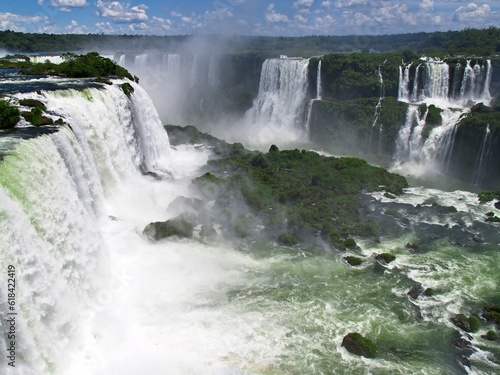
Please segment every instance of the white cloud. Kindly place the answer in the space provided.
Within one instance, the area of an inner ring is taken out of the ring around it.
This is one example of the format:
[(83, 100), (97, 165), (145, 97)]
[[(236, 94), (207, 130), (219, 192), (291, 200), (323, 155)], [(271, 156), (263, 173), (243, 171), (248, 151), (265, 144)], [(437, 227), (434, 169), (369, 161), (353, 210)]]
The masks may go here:
[(441, 16), (437, 15), (439, 16), (434, 16), (431, 21), (432, 23), (436, 25), (441, 23), (442, 19)]
[(65, 27), (66, 32), (76, 34), (84, 34), (89, 32), (87, 26), (83, 25), (79, 25), (77, 21), (73, 20), (72, 20), (69, 25)]
[(230, 18), (234, 16), (234, 15), (229, 8), (220, 8), (212, 12), (206, 11), (204, 15), (204, 16), (207, 21), (212, 21), (216, 20), (221, 21), (227, 18)]
[(88, 6), (88, 4), (86, 0), (51, 0), (51, 5), (55, 7), (64, 8), (74, 7), (75, 8), (79, 8)]
[(304, 8), (308, 9), (313, 5), (314, 1), (315, 0), (298, 0), (293, 3), (293, 7), (296, 9), (304, 9)]
[(101, 22), (95, 24), (97, 31), (101, 33), (110, 34), (115, 33), (115, 31), (112, 25), (108, 22)]
[(333, 3), (332, 1), (323, 1), (321, 5), (322, 8), (330, 9), (332, 7)]
[(173, 11), (169, 14), (171, 14), (171, 16), (176, 17), (182, 17), (182, 14), (175, 11)]
[(370, 1), (366, 0), (337, 0), (339, 1), (335, 1), (335, 7), (340, 8), (350, 7), (357, 6), (368, 5)]
[(0, 13), (0, 30), (10, 30), (23, 32), (30, 31), (34, 31), (38, 32), (40, 28), (44, 27), (48, 21), (48, 17), (44, 16), (28, 16), (13, 14), (8, 12), (6, 13)]
[(301, 23), (305, 23), (309, 20), (308, 19), (299, 14), (298, 14), (294, 16), (295, 20)]
[(424, 9), (425, 10), (432, 9), (434, 6), (434, 0), (423, 0), (421, 4), (420, 3), (420, 7)]
[(149, 19), (146, 13), (148, 7), (143, 4), (131, 7), (129, 3), (124, 3), (117, 1), (107, 2), (109, 1), (98, 0), (96, 4), (98, 9), (97, 14), (102, 17), (109, 18), (117, 22), (130, 23), (138, 23), (146, 21)]
[(129, 30), (136, 32), (140, 32), (144, 31), (149, 30), (149, 26), (145, 23), (141, 22), (142, 23), (133, 23), (129, 25)]
[(171, 31), (172, 29), (173, 23), (171, 20), (162, 18), (160, 17), (153, 16), (152, 19), (152, 23), (155, 28), (156, 29), (160, 29), (163, 31)]
[(290, 22), (289, 18), (285, 15), (274, 11), (275, 5), (276, 4), (272, 3), (267, 7), (268, 12), (265, 16), (265, 20), (270, 23), (289, 22)]
[(489, 5), (485, 4), (479, 6), (475, 3), (470, 3), (465, 6), (461, 6), (454, 12), (453, 16), (453, 20), (458, 21), (472, 21), (480, 19), (487, 17), (491, 13), (491, 9)]

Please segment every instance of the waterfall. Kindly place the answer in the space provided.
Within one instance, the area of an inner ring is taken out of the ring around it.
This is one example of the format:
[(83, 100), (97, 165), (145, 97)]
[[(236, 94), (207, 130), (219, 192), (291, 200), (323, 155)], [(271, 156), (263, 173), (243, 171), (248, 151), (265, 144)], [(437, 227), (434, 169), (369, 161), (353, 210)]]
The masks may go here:
[(399, 79), (398, 96), (398, 100), (408, 102), (410, 97), (410, 91), (409, 87), (410, 83), (410, 70), (412, 63), (408, 63), (410, 64), (404, 66), (404, 71), (402, 64), (399, 68)]
[(419, 64), (416, 69), (415, 74), (414, 80), (412, 93), (411, 97), (411, 101), (414, 102), (418, 101), (420, 99), (419, 94), (419, 87), (420, 71), (422, 64)]
[[(63, 119), (67, 125), (60, 126), (57, 132), (26, 140), (5, 136), (0, 139), (0, 143), (16, 144), (0, 163), (0, 267), (6, 271), (9, 264), (16, 268), (16, 368), (10, 369), (2, 362), (4, 373), (29, 375), (54, 373), (63, 365), (68, 348), (80, 338), (80, 325), (95, 309), (96, 297), (106, 281), (107, 250), (98, 223), (107, 217), (103, 198), (126, 179), (140, 179), (139, 170), (151, 168), (157, 173), (166, 166), (169, 150), (168, 137), (143, 90), (133, 82), (134, 91), (129, 100), (116, 82), (112, 85), (106, 85), (101, 89), (42, 91), (38, 93), (16, 94), (18, 98), (35, 98), (46, 103), (47, 112)], [(0, 315), (5, 322), (8, 310), (5, 289), (0, 291)], [(4, 354), (10, 342), (2, 334), (0, 348)], [(7, 271), (0, 275), (1, 284), (7, 286)]]
[[(424, 104), (428, 107), (435, 104), (440, 112), (441, 120), (433, 124), (427, 124), (427, 114), (419, 114), (417, 104), (412, 105), (408, 108), (406, 120), (399, 131), (393, 158), (399, 166), (407, 162), (414, 170), (417, 166), (430, 170), (446, 172), (449, 168), (458, 123), (462, 115), (470, 111), (470, 100), (474, 103), (481, 101), (486, 105), (490, 105), (491, 99), (490, 89), (492, 72), (491, 61), (487, 60), (482, 66), (479, 62), (468, 60), (463, 64), (457, 63), (452, 74), (449, 64), (438, 59), (427, 58), (425, 64), (420, 65), (415, 69), (412, 92), (408, 93), (409, 83), (411, 79), (409, 69), (411, 64), (399, 66), (399, 100), (407, 102), (409, 96), (412, 103)], [(433, 109), (433, 121), (436, 121), (436, 113)], [(424, 88), (418, 88), (421, 81)]]
[(208, 70), (208, 78), (209, 86), (213, 88), (217, 88), (218, 87), (220, 82), (218, 66), (217, 58), (213, 55), (210, 58)]
[(191, 68), (190, 77), (190, 86), (193, 87), (199, 84), (198, 75), (199, 66), (198, 65), (198, 59), (199, 59), (198, 55), (195, 55), (193, 59)]
[[(178, 77), (181, 72), (181, 55), (179, 54), (170, 54), (166, 55), (166, 65), (165, 62), (166, 68), (166, 76), (170, 78), (170, 79)], [(165, 60), (165, 55), (164, 58)]]
[(429, 61), (425, 64), (426, 70), (426, 77), (424, 88), (424, 94), (426, 98), (431, 99), (447, 99), (449, 90), (449, 67), (447, 63), (439, 61)]
[(260, 80), (258, 96), (254, 101), (252, 108), (245, 113), (245, 119), (252, 132), (257, 132), (257, 138), (263, 139), (269, 139), (271, 134), (279, 134), (277, 137), (293, 139), (302, 138), (307, 122), (307, 110), (308, 66), (309, 60), (294, 58), (279, 58), (275, 59), (267, 59), (263, 64)]
[(322, 61), (320, 59), (318, 63), (317, 73), (317, 77), (316, 94), (316, 99), (321, 100), (322, 98), (322, 88), (321, 69), (321, 65)]
[(485, 129), (485, 133), (481, 147), (480, 155), (477, 164), (476, 170), (476, 174), (474, 182), (475, 185), (480, 185), (485, 176), (486, 168), (486, 164), (485, 160), (489, 151), (490, 143), (491, 132), (489, 123)]
[[(368, 149), (368, 152), (370, 152), (372, 147), (373, 135), (375, 127), (379, 118), (382, 105), (382, 101), (385, 95), (385, 89), (381, 67), (383, 64), (378, 66), (378, 76), (380, 85), (379, 98), (377, 104), (375, 108), (374, 116), (374, 120), (372, 124)], [(379, 135), (380, 137), (382, 130), (382, 123), (379, 129)], [(379, 146), (377, 147), (377, 151), (380, 148), (381, 138), (379, 137)], [(383, 62), (385, 63), (387, 61), (387, 60)]]

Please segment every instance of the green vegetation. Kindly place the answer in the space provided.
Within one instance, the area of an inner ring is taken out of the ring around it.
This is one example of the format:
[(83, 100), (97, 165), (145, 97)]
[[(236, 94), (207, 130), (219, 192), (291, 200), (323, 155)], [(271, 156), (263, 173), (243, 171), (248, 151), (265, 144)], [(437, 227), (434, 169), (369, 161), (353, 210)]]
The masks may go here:
[(346, 256), (344, 258), (349, 265), (354, 266), (358, 266), (362, 264), (363, 262), (363, 260), (361, 258), (353, 256)]
[(239, 54), (249, 54), (271, 56), (278, 56), (282, 54), (293, 56), (313, 56), (333, 52), (346, 52), (375, 50), (380, 51), (409, 50), (419, 53), (434, 53), (490, 55), (500, 52), (500, 29), (496, 27), (490, 27), (485, 29), (465, 29), (461, 31), (455, 31), (372, 36), (368, 35), (330, 36), (280, 37), (260, 37), (238, 36), (227, 37), (214, 35), (198, 36), (149, 36), (135, 35), (69, 34), (44, 34), (22, 33), (9, 30), (0, 32), (0, 47), (9, 51), (22, 52), (58, 52), (62, 50), (69, 51), (84, 51), (89, 45), (101, 49), (105, 48), (118, 51), (140, 51), (156, 49), (173, 51), (179, 50), (181, 45), (196, 39), (211, 45), (222, 43)]
[(149, 239), (154, 240), (159, 240), (173, 236), (177, 236), (181, 237), (188, 238), (192, 237), (193, 233), (194, 226), (191, 221), (181, 216), (176, 218), (168, 220), (165, 222), (155, 222), (148, 224), (145, 228), (143, 232)]
[(481, 336), (487, 340), (492, 341), (496, 341), (498, 338), (498, 334), (493, 330), (489, 330), (486, 335)]
[(97, 80), (108, 84), (110, 80), (104, 80), (103, 77), (110, 77), (114, 76), (127, 78), (133, 81), (137, 81), (137, 78), (133, 76), (124, 68), (120, 66), (115, 62), (107, 58), (101, 56), (96, 52), (91, 52), (84, 55), (78, 55), (71, 53), (65, 53), (61, 55), (65, 61), (59, 64), (55, 64), (48, 61), (41, 63), (32, 63), (25, 61), (0, 60), (1, 64), (0, 67), (16, 68), (21, 69), (21, 74), (32, 75), (51, 75), (76, 78), (97, 77)]
[(18, 108), (13, 106), (7, 101), (2, 99), (0, 102), (0, 129), (8, 129), (12, 128), (19, 122), (20, 118), (20, 112)]
[(380, 253), (382, 254), (377, 254), (375, 258), (378, 261), (383, 264), (388, 264), (395, 260), (396, 258), (397, 257), (389, 253)]
[[(310, 151), (289, 150), (281, 151), (274, 145), (267, 154), (246, 151), (239, 144), (226, 146), (225, 154), (221, 159), (209, 161), (210, 171), (193, 181), (193, 185), (205, 197), (211, 200), (215, 199), (221, 207), (221, 216), (228, 215), (227, 208), (232, 205), (231, 197), (241, 197), (249, 208), (251, 214), (257, 216), (271, 234), (282, 233), (276, 240), (285, 245), (292, 245), (318, 233), (325, 241), (340, 248), (355, 247), (356, 243), (349, 235), (369, 237), (379, 234), (377, 226), (362, 215), (362, 205), (358, 198), (362, 191), (373, 191), (383, 189), (399, 195), (407, 184), (403, 177), (390, 173), (382, 168), (372, 166), (362, 159), (325, 157)], [(193, 132), (193, 128), (187, 128), (187, 132)]]
[(121, 85), (121, 88), (125, 94), (126, 94), (129, 98), (134, 91), (134, 89), (133, 87), (130, 83), (126, 82)]
[(487, 203), (495, 199), (500, 200), (500, 191), (480, 191), (482, 192), (478, 193), (478, 198), (480, 203), (483, 204)]

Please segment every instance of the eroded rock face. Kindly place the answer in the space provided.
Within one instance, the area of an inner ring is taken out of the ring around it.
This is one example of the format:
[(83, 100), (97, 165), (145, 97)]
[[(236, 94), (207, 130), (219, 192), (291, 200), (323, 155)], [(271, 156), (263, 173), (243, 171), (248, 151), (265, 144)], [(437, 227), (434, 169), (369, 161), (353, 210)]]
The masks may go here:
[(357, 355), (366, 357), (370, 358), (374, 358), (376, 355), (376, 345), (370, 340), (364, 337), (358, 333), (350, 333), (343, 338), (342, 345), (350, 352)]

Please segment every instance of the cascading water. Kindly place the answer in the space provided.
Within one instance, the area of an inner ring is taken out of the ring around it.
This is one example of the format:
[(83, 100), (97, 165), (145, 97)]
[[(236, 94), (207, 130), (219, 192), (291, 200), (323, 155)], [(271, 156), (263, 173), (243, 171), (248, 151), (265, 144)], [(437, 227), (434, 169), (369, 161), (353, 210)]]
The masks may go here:
[[(378, 66), (378, 73), (380, 88), (379, 99), (375, 108), (374, 116), (374, 120), (372, 124), (368, 149), (368, 151), (371, 151), (374, 132), (377, 123), (379, 118), (383, 100), (385, 95), (385, 89), (381, 67), (383, 64)], [(382, 124), (380, 124), (379, 131), (379, 140), (377, 150), (377, 153), (381, 147), (382, 141)], [(387, 61), (384, 61), (384, 65), (385, 63)]]
[(317, 81), (316, 94), (316, 98), (317, 100), (321, 100), (322, 98), (322, 85), (321, 70), (321, 66), (322, 62), (320, 59), (318, 63), (317, 74)]
[[(427, 58), (426, 62), (415, 69), (412, 92), (407, 91), (411, 79), (409, 65), (400, 66), (400, 81), (399, 86), (400, 100), (408, 102), (411, 97), (411, 103), (407, 113), (406, 123), (400, 129), (393, 158), (400, 167), (407, 163), (412, 172), (426, 173), (432, 171), (446, 172), (449, 167), (458, 122), (461, 116), (470, 111), (471, 101), (474, 103), (481, 102), (488, 106), (491, 100), (490, 89), (492, 71), (490, 59), (481, 66), (478, 61), (474, 64), (468, 59), (464, 67), (458, 62), (452, 74), (448, 64), (440, 60)], [(434, 124), (426, 124), (426, 115), (419, 116), (419, 105), (425, 105), (429, 111), (430, 106), (437, 106), (433, 110)], [(423, 80), (418, 77), (422, 70)], [(440, 121), (435, 118), (439, 112)]]
[[(151, 244), (141, 233), (146, 223), (168, 219), (167, 208), (177, 196), (188, 196), (191, 179), (198, 176), (212, 154), (206, 148), (182, 145), (170, 150), (167, 136), (142, 88), (132, 83), (135, 91), (128, 99), (116, 81), (99, 89), (43, 91), (15, 95), (19, 98), (35, 98), (46, 104), (48, 115), (65, 120), (57, 132), (28, 139), (14, 139), (8, 135), (0, 136), (0, 150), (9, 149), (0, 163), (0, 269), (15, 264), (17, 282), (16, 369), (7, 367), (5, 355), (9, 344), (4, 334), (0, 340), (0, 369), (8, 375), (63, 375), (208, 374), (300, 374), (353, 373), (439, 375), (445, 373), (491, 374), (498, 370), (499, 345), (481, 338), (490, 325), (471, 335), (473, 353), (467, 366), (456, 360), (459, 353), (451, 344), (457, 329), (449, 320), (453, 313), (475, 314), (488, 301), (498, 301), (496, 285), (500, 264), (498, 225), (483, 222), (487, 212), (500, 213), (493, 205), (477, 205), (477, 195), (464, 192), (449, 193), (414, 187), (391, 199), (383, 191), (362, 196), (367, 218), (381, 224), (380, 239), (356, 238), (358, 247), (340, 252), (313, 245), (282, 247), (273, 242), (245, 244), (241, 252), (218, 240), (212, 246), (195, 239), (169, 239)], [(377, 358), (361, 358), (350, 353), (340, 344), (347, 332), (358, 332), (377, 342)], [(5, 333), (7, 311), (7, 272), (0, 273), (0, 329)], [(418, 283), (436, 293), (412, 299), (406, 293)], [(397, 256), (390, 265), (381, 265), (373, 257), (385, 251)], [(355, 268), (345, 264), (344, 255), (360, 257), (363, 263)], [(168, 175), (166, 168), (175, 178), (159, 180), (139, 172)], [(418, 243), (419, 251), (414, 253), (405, 248), (404, 243)], [(454, 206), (458, 211), (439, 214), (440, 207)], [(479, 233), (484, 243), (475, 241)]]
[(485, 130), (485, 134), (483, 140), (479, 157), (476, 169), (476, 175), (474, 183), (476, 185), (480, 185), (483, 180), (485, 176), (486, 169), (486, 165), (485, 161), (489, 151), (491, 134), (490, 125), (488, 124)]
[(410, 81), (410, 70), (412, 63), (410, 63), (406, 65), (401, 65), (399, 68), (399, 77), (398, 96), (398, 100), (408, 102), (410, 98), (410, 87), (409, 89)]
[(286, 142), (302, 139), (307, 123), (307, 110), (308, 66), (309, 60), (296, 58), (278, 58), (276, 59), (267, 59), (263, 65), (260, 80), (258, 97), (254, 100), (253, 106), (245, 115), (245, 121), (253, 134), (257, 143), (266, 143), (273, 139), (281, 139)]

